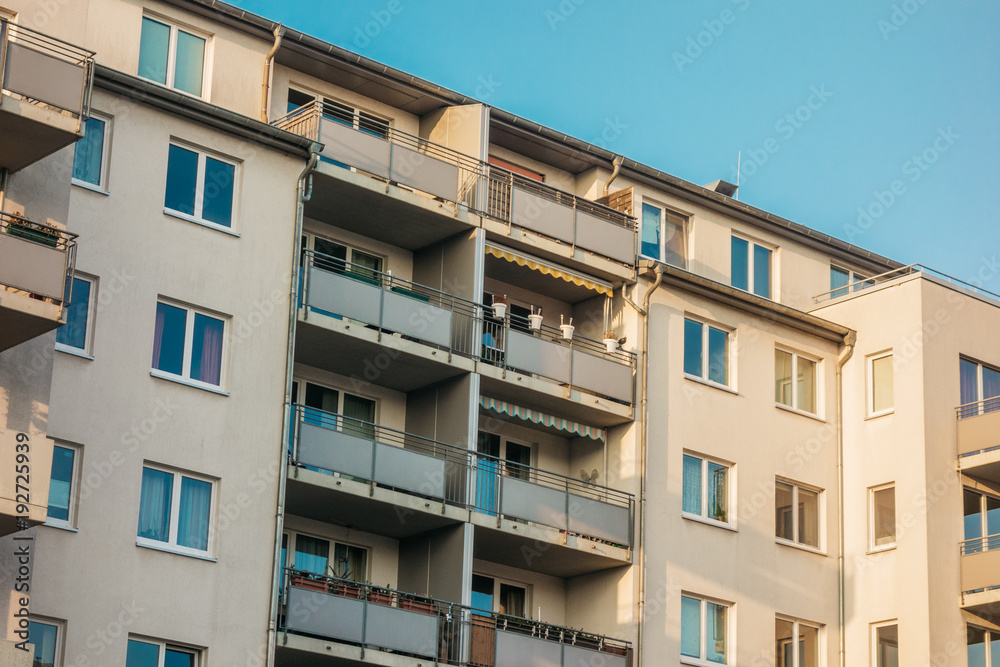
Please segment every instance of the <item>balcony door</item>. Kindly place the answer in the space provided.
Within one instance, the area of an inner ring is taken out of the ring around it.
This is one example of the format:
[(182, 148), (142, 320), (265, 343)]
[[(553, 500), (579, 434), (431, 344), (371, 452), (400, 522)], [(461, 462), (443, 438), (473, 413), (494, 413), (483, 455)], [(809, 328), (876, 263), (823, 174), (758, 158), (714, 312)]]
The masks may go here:
[(499, 511), (499, 494), (502, 474), (525, 480), (529, 480), (532, 455), (532, 450), (530, 446), (515, 442), (497, 434), (479, 431), (477, 443), (477, 453), (484, 455), (477, 458), (476, 508), (485, 513), (496, 516)]
[(303, 406), (303, 422), (341, 431), (347, 434), (367, 439), (375, 440), (375, 428), (376, 402), (370, 399), (308, 381), (297, 380), (293, 382), (292, 393), (293, 404), (301, 402)]
[(1000, 513), (1000, 498), (982, 493), (966, 488), (964, 492), (964, 536), (965, 542), (963, 552), (968, 554), (1000, 548)]

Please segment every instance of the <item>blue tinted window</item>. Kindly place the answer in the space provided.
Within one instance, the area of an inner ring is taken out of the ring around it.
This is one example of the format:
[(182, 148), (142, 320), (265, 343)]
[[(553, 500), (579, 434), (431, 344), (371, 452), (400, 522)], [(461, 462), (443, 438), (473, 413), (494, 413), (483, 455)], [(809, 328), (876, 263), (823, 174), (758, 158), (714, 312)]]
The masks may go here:
[(186, 214), (193, 215), (195, 211), (195, 201), (198, 165), (198, 153), (171, 144), (169, 148), (165, 203), (166, 208)]
[(771, 250), (754, 244), (754, 279), (753, 292), (758, 295), (767, 298), (771, 297), (770, 276)]
[(220, 385), (221, 361), (223, 342), (224, 322), (221, 320), (196, 313), (194, 321), (194, 327), (192, 344), (191, 375), (192, 379), (216, 385)]
[(167, 66), (170, 31), (170, 27), (164, 24), (148, 18), (142, 18), (138, 75), (162, 84), (166, 83)]
[(660, 259), (660, 230), (661, 209), (644, 203), (642, 209), (641, 232), (641, 255), (656, 259)]
[(696, 599), (682, 596), (681, 637), (681, 655), (698, 658), (700, 656), (700, 638), (701, 634), (700, 613), (701, 602)]
[(177, 543), (182, 546), (204, 551), (208, 549), (208, 538), (211, 502), (211, 483), (200, 480), (182, 477), (181, 488)]
[(101, 181), (105, 128), (105, 121), (92, 117), (86, 120), (84, 127), (84, 136), (75, 143), (74, 152), (73, 178), (97, 186), (101, 186)]
[(231, 225), (233, 201), (235, 169), (233, 165), (217, 160), (211, 157), (206, 158), (203, 195), (202, 218), (208, 221), (227, 226)]
[(28, 643), (34, 645), (35, 649), (33, 667), (52, 667), (55, 663), (55, 657), (58, 628), (54, 625), (32, 621), (28, 621)]
[(130, 639), (128, 643), (126, 662), (126, 667), (158, 667), (159, 648), (157, 645)]
[(739, 289), (748, 290), (749, 271), (748, 242), (742, 239), (736, 237), (732, 237), (731, 242), (731, 285)]
[(137, 535), (141, 537), (164, 542), (169, 541), (169, 524), (171, 507), (173, 474), (149, 468), (143, 468), (138, 530)]
[(708, 375), (711, 381), (726, 385), (728, 380), (727, 367), (727, 333), (709, 326), (708, 335), (709, 363)]
[(201, 96), (202, 90), (204, 55), (205, 49), (205, 40), (178, 29), (177, 38), (173, 87), (196, 96)]
[(684, 512), (701, 515), (702, 483), (702, 460), (691, 456), (684, 455), (683, 460), (683, 503), (682, 508)]
[(684, 372), (691, 375), (702, 377), (703, 373), (703, 357), (702, 324), (691, 320), (686, 319), (684, 326)]
[(835, 267), (831, 267), (830, 284), (831, 290), (836, 290), (832, 292), (831, 297), (838, 297), (847, 294), (848, 290), (844, 289), (850, 282), (850, 273), (846, 270)]
[(75, 453), (73, 449), (57, 446), (53, 446), (53, 457), (48, 504), (48, 518), (63, 521), (68, 521), (72, 484), (73, 462)]
[(157, 303), (154, 340), (153, 359), (153, 368), (166, 372), (178, 375), (182, 374), (186, 320), (187, 313), (184, 309), (163, 303)]
[(90, 281), (74, 277), (72, 284), (71, 305), (64, 311), (66, 323), (57, 330), (57, 342), (64, 345), (82, 350), (86, 350), (86, 340), (91, 283)]

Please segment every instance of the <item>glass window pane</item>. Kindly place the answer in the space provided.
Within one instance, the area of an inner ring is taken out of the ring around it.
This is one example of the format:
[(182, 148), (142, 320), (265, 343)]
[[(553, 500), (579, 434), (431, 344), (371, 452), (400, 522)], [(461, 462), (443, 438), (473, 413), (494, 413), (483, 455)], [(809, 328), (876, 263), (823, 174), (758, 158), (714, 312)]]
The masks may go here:
[(983, 537), (982, 528), (982, 496), (965, 488), (963, 496), (964, 512), (964, 539), (969, 540)]
[(642, 209), (641, 234), (641, 247), (640, 251), (643, 256), (655, 259), (660, 259), (660, 230), (661, 210), (657, 207), (644, 203)]
[(472, 596), (471, 605), (473, 608), (487, 611), (493, 611), (494, 580), (492, 578), (474, 574), (472, 578)]
[(702, 460), (685, 454), (683, 460), (683, 491), (682, 510), (689, 513), (701, 515), (702, 511), (701, 503), (702, 499)]
[(782, 619), (776, 619), (775, 624), (776, 652), (777, 658), (776, 663), (776, 667), (795, 667), (794, 662), (793, 622)]
[(895, 543), (895, 491), (894, 486), (874, 491), (872, 500), (873, 504), (873, 530), (874, 546), (879, 547)]
[[(986, 496), (986, 534), (990, 536), (1000, 535), (1000, 499), (990, 496)], [(995, 546), (994, 548), (1000, 548), (1000, 546)]]
[(681, 655), (699, 658), (701, 641), (700, 614), (701, 600), (682, 596), (681, 613)]
[(157, 645), (129, 639), (128, 644), (126, 662), (126, 667), (158, 667), (159, 649)]
[(721, 330), (709, 326), (708, 335), (709, 357), (709, 370), (708, 368), (709, 379), (720, 384), (728, 384), (728, 372), (727, 368), (728, 364), (728, 337), (727, 333)]
[(978, 377), (978, 364), (966, 359), (960, 359), (960, 390), (961, 394), (960, 399), (962, 405), (978, 401), (979, 400)]
[(524, 618), (525, 613), (525, 589), (521, 587), (500, 583), (500, 590), (499, 604), (498, 613)]
[(195, 313), (192, 345), (191, 368), (191, 378), (214, 385), (220, 385), (224, 327), (224, 322), (219, 319)]
[(208, 550), (208, 540), (211, 506), (212, 484), (206, 481), (183, 477), (182, 481), (178, 523), (178, 532), (177, 541), (179, 545), (203, 551)]
[(367, 582), (367, 561), (368, 555), (366, 549), (359, 547), (342, 544), (335, 544), (333, 569), (335, 576), (359, 582)]
[(818, 492), (800, 488), (798, 492), (799, 532), (798, 541), (803, 544), (819, 548), (819, 515)]
[(167, 648), (165, 652), (165, 656), (164, 667), (195, 667), (196, 663), (195, 661), (196, 657), (194, 653)]
[(343, 432), (365, 438), (374, 439), (375, 435), (374, 421), (375, 413), (375, 401), (344, 393), (344, 409)]
[(691, 320), (686, 319), (684, 327), (684, 372), (698, 377), (703, 377), (703, 345), (702, 324)]
[(792, 503), (793, 488), (790, 484), (776, 481), (775, 494), (776, 518), (776, 536), (782, 538), (789, 540), (794, 540), (793, 526)]
[(86, 350), (86, 341), (87, 325), (91, 285), (90, 281), (74, 277), (72, 283), (71, 303), (65, 312), (66, 323), (57, 330), (57, 342), (67, 346), (82, 350)]
[(376, 117), (364, 112), (359, 112), (358, 117), (358, 127), (361, 131), (371, 135), (383, 138), (388, 138), (388, 128), (386, 122)]
[(816, 362), (798, 357), (797, 360), (797, 371), (798, 375), (797, 386), (797, 407), (801, 410), (812, 413), (816, 413)]
[(148, 468), (143, 468), (139, 516), (138, 536), (163, 542), (169, 541), (169, 526), (171, 507), (173, 474)]
[(1000, 666), (1000, 633), (995, 631), (990, 634), (989, 651), (992, 666)]
[(74, 148), (73, 178), (97, 186), (101, 185), (102, 155), (104, 143), (105, 121), (92, 117), (86, 120), (84, 127), (84, 137), (77, 141)]
[(771, 298), (771, 250), (760, 246), (754, 245), (754, 275), (753, 292), (757, 295), (767, 298)]
[(673, 214), (669, 212), (665, 212), (666, 220), (664, 226), (665, 237), (664, 240), (664, 254), (663, 261), (670, 264), (683, 268), (686, 266), (685, 220), (681, 217)]
[(378, 272), (382, 271), (382, 258), (356, 250), (352, 250), (351, 255), (351, 271), (368, 279), (374, 281), (379, 281)]
[(781, 350), (776, 350), (775, 355), (775, 402), (789, 406), (792, 406), (792, 354)]
[(288, 96), (287, 100), (286, 113), (293, 111), (301, 107), (315, 102), (315, 97), (311, 95), (290, 88), (288, 91)]
[(144, 17), (142, 21), (138, 75), (162, 84), (166, 84), (166, 78), (170, 27), (162, 23)]
[[(1000, 371), (984, 366), (983, 365), (982, 370), (983, 398), (984, 400), (1000, 396)], [(996, 406), (986, 406), (986, 411), (991, 411), (1000, 408)]]
[(174, 81), (174, 87), (178, 89), (196, 96), (201, 96), (202, 92), (203, 67), (205, 48), (205, 39), (193, 35), (178, 29), (176, 59)]
[(820, 663), (819, 640), (819, 628), (799, 624), (799, 663), (798, 667), (819, 667)]
[(712, 462), (707, 462), (707, 517), (724, 522), (728, 521), (728, 467)]
[(181, 308), (163, 303), (157, 303), (153, 355), (153, 368), (180, 376), (183, 370), (183, 360), (187, 311)]
[(876, 413), (891, 409), (893, 405), (893, 355), (888, 355), (872, 360), (872, 412)]
[(169, 146), (168, 161), (168, 167), (164, 206), (168, 209), (189, 215), (194, 215), (198, 162), (198, 153), (172, 144)]
[(301, 571), (324, 575), (328, 574), (329, 541), (298, 534), (295, 541), (294, 569)]
[(48, 518), (63, 521), (68, 521), (70, 504), (73, 467), (75, 453), (73, 449), (58, 446), (54, 446), (48, 503)]
[(55, 663), (55, 657), (58, 628), (54, 625), (33, 621), (28, 621), (28, 643), (34, 645), (35, 649), (32, 667), (53, 667)]
[(234, 193), (235, 167), (231, 164), (206, 156), (202, 212), (202, 218), (211, 222), (228, 227), (232, 225), (232, 216)]
[[(967, 645), (968, 667), (986, 667), (986, 631), (967, 625)], [(1000, 642), (994, 642), (999, 646)]]
[(830, 282), (830, 287), (833, 291), (830, 297), (836, 297), (844, 295), (848, 293), (848, 289), (844, 289), (850, 282), (850, 275), (849, 271), (835, 267), (831, 267)]
[(749, 271), (748, 254), (749, 250), (747, 241), (732, 236), (731, 243), (731, 285), (739, 289), (748, 290)]
[(877, 637), (876, 645), (877, 651), (877, 667), (898, 667), (898, 629), (896, 625), (878, 627), (876, 631)]
[(725, 664), (727, 652), (727, 625), (726, 620), (727, 606), (706, 601), (706, 659), (710, 662)]

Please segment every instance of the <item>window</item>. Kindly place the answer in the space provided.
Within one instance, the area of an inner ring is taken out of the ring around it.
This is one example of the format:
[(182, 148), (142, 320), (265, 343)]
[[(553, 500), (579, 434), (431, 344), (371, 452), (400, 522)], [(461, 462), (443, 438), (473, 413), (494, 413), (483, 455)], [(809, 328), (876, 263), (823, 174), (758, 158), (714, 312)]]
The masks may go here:
[(472, 608), (522, 618), (526, 618), (526, 611), (529, 607), (527, 598), (528, 588), (522, 585), (502, 581), (493, 577), (476, 574), (472, 575)]
[(529, 179), (542, 183), (544, 183), (545, 178), (544, 174), (492, 155), (488, 155), (488, 164), (497, 166)]
[(62, 622), (36, 619), (31, 617), (28, 622), (28, 644), (34, 645), (34, 657), (31, 667), (53, 667), (61, 663), (62, 643)]
[(869, 550), (875, 551), (893, 547), (896, 543), (895, 500), (895, 489), (893, 483), (869, 489), (869, 511), (870, 521)]
[(821, 491), (803, 486), (793, 482), (777, 479), (775, 483), (776, 527), (776, 536), (781, 540), (818, 549), (821, 548), (821, 516), (820, 507)]
[(709, 519), (723, 523), (729, 523), (729, 503), (730, 465), (692, 454), (685, 453), (683, 457), (683, 489), (682, 510), (685, 514)]
[(107, 190), (108, 159), (110, 155), (110, 133), (111, 119), (92, 112), (91, 116), (85, 121), (83, 138), (79, 139), (74, 146), (74, 157), (72, 179), (73, 183), (102, 190)]
[(72, 527), (75, 523), (76, 500), (78, 472), (80, 468), (80, 449), (72, 445), (61, 444), (53, 446), (53, 456), (50, 481), (47, 517), (46, 524), (67, 527)]
[(960, 358), (960, 395), (961, 405), (966, 406), (958, 415), (963, 418), (994, 411), (1000, 410), (1000, 370), (966, 358)]
[(820, 642), (821, 634), (821, 627), (792, 619), (776, 617), (775, 624), (777, 667), (819, 667), (821, 652)]
[(874, 285), (874, 281), (848, 269), (838, 267), (831, 264), (830, 282), (831, 298), (835, 298), (849, 293), (858, 291)]
[(686, 268), (686, 218), (669, 210), (643, 202), (642, 210), (641, 233), (641, 255), (682, 268)]
[(144, 546), (166, 547), (172, 550), (191, 555), (208, 556), (210, 549), (210, 540), (212, 532), (214, 483), (204, 478), (167, 470), (147, 465), (143, 467), (137, 538), (137, 544)]
[(347, 245), (319, 237), (311, 235), (303, 235), (302, 251), (312, 250), (317, 254), (316, 263), (319, 268), (336, 273), (345, 273), (363, 280), (380, 282), (380, 275), (383, 271), (383, 258)]
[(64, 310), (66, 323), (57, 330), (56, 337), (56, 349), (86, 355), (90, 355), (95, 300), (97, 295), (96, 279), (77, 274), (73, 278), (71, 283), (67, 283), (66, 298), (70, 299), (70, 306)]
[(877, 416), (892, 412), (894, 407), (894, 381), (893, 354), (889, 352), (871, 356), (868, 360), (869, 392), (868, 405), (868, 416)]
[(684, 322), (684, 374), (722, 385), (729, 385), (728, 363), (729, 359), (729, 332), (698, 321), (686, 318)]
[(895, 621), (887, 623), (872, 625), (872, 642), (873, 658), (872, 663), (874, 667), (899, 667), (898, 656), (898, 627)]
[[(343, 103), (320, 97), (310, 93), (289, 88), (288, 95), (287, 112), (291, 112), (301, 107), (314, 104), (318, 99), (322, 101), (323, 117), (328, 120), (341, 124), (384, 139), (388, 138), (389, 121), (369, 113), (365, 112)], [(327, 160), (341, 166), (346, 166), (331, 160)]]
[(787, 406), (800, 411), (812, 414), (817, 414), (817, 372), (818, 362), (788, 351), (776, 349), (775, 354), (775, 400), (778, 404)]
[(772, 290), (771, 284), (772, 280), (771, 266), (772, 250), (766, 247), (737, 236), (731, 236), (731, 286), (770, 299)]
[(155, 82), (199, 97), (203, 95), (207, 38), (163, 21), (145, 16), (142, 20), (138, 74), (141, 77)]
[[(374, 400), (311, 382), (297, 380), (293, 382), (292, 397), (293, 403), (301, 402), (305, 407), (302, 418), (305, 423), (315, 424), (337, 429), (349, 434), (368, 439), (375, 439), (376, 404)], [(300, 385), (304, 385), (304, 394), (300, 396)], [(335, 415), (341, 415), (342, 419), (336, 419)]]
[(529, 480), (532, 460), (532, 447), (528, 444), (518, 443), (504, 436), (479, 430), (477, 438), (477, 453), (481, 455), (476, 458), (476, 509), (487, 514), (497, 515), (500, 507), (500, 490), (503, 475), (524, 480)]
[(681, 650), (682, 662), (690, 664), (728, 664), (729, 607), (726, 603), (718, 602), (682, 595), (681, 602)]
[(167, 212), (200, 223), (204, 223), (228, 229), (233, 225), (236, 164), (229, 159), (211, 156), (206, 153), (171, 143), (169, 147), (164, 207)]
[(988, 631), (972, 626), (967, 626), (967, 654), (969, 667), (1000, 667), (1000, 633), (995, 630)]
[(1000, 497), (985, 494), (965, 487), (963, 494), (964, 518), (964, 533), (963, 554), (971, 554), (1000, 548)]
[(183, 307), (159, 301), (157, 305), (152, 363), (154, 374), (171, 379), (181, 379), (202, 386), (216, 388), (222, 385), (223, 358), (225, 350), (225, 320), (192, 308)]
[(177, 646), (157, 640), (147, 639), (135, 639), (130, 637), (128, 641), (126, 663), (126, 667), (198, 667), (201, 663), (200, 658), (201, 652), (195, 649)]
[[(291, 546), (284, 547), (292, 556), (292, 560), (286, 563), (287, 567), (295, 570), (319, 575), (336, 577), (362, 583), (368, 583), (367, 577), (369, 552), (367, 548), (336, 542), (303, 534), (290, 533), (285, 536), (291, 541)], [(332, 552), (334, 558), (329, 558)]]

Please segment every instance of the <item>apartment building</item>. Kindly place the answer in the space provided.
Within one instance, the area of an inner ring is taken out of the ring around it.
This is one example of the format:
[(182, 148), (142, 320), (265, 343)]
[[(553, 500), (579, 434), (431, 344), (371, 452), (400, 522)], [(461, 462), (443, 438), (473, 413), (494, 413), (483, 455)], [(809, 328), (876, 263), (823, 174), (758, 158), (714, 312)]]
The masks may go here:
[[(222, 3), (187, 0), (36, 5), (5, 0), (3, 134), (27, 139), (0, 147), (5, 172), (0, 261), (0, 364), (4, 553), (31, 538), (29, 634), (36, 662), (25, 661), (16, 566), (4, 570), (6, 660), (42, 665), (655, 665), (984, 665), (1000, 663), (996, 613), (996, 425), (992, 423), (1000, 352), (987, 335), (1000, 297), (873, 254), (737, 201), (728, 183), (698, 186)], [(18, 437), (32, 442), (31, 506), (22, 513), (14, 476)], [(52, 104), (50, 92), (19, 88), (24, 81), (45, 81), (65, 96), (71, 79), (79, 102)], [(931, 312), (950, 307), (934, 332), (912, 343)], [(26, 60), (22, 32), (40, 37)]]

